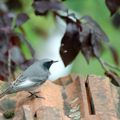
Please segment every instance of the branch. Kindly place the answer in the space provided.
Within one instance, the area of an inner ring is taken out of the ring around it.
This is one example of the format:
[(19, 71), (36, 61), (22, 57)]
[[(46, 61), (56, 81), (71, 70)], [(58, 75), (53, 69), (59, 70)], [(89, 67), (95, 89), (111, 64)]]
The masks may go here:
[(107, 63), (108, 62), (103, 61), (102, 58), (96, 57), (99, 62), (104, 70), (105, 70), (105, 75), (111, 79), (111, 83), (118, 87), (120, 87), (120, 78), (115, 72), (108, 69), (108, 67), (114, 68), (116, 70), (120, 71), (120, 69), (117, 67)]
[(9, 72), (8, 80), (9, 84), (11, 81), (11, 53), (9, 49), (8, 51), (8, 74)]
[(120, 72), (120, 68), (111, 64), (104, 61), (104, 64), (107, 66)]
[[(11, 71), (11, 67), (12, 69), (11, 64), (11, 50), (9, 48), (8, 53), (8, 74), (9, 72), (8, 81), (9, 83), (13, 81), (14, 79), (15, 81), (15, 77), (14, 72)], [(11, 79), (12, 77), (12, 81)]]
[(106, 66), (103, 60), (101, 59), (103, 58), (96, 57), (99, 62), (104, 70), (107, 72), (109, 71), (109, 70)]

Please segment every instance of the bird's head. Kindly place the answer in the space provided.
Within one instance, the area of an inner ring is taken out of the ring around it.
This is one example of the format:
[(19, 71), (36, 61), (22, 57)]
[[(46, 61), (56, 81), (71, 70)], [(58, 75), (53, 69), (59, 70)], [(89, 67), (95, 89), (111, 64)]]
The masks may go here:
[(44, 68), (49, 69), (53, 63), (55, 63), (59, 61), (55, 61), (50, 59), (43, 59), (42, 62), (43, 60), (43, 64)]

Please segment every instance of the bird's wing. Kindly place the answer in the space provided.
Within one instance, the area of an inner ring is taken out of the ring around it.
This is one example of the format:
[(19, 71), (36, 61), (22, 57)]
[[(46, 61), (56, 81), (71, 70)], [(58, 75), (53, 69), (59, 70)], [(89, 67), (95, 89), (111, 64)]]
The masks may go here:
[(30, 80), (33, 82), (37, 82), (46, 81), (48, 79), (48, 75), (43, 75), (42, 77), (42, 75), (38, 77), (36, 76), (31, 77)]
[(22, 74), (18, 76), (17, 79), (11, 84), (17, 86), (19, 84), (25, 81), (27, 77)]
[(28, 89), (39, 85), (43, 83), (44, 83), (47, 78), (47, 76), (45, 77), (44, 75), (40, 77), (35, 77), (37, 76), (30, 77), (22, 75), (21, 75), (15, 80), (17, 81), (14, 81), (11, 85), (12, 88), (16, 91), (18, 91)]
[(49, 75), (49, 71), (45, 71), (42, 69), (38, 70), (36, 70), (36, 71), (33, 75), (34, 70), (31, 74), (31, 71), (27, 71), (26, 73), (26, 71), (24, 72), (19, 76), (18, 77), (11, 85), (12, 88), (16, 91), (24, 90), (29, 88), (34, 87), (43, 83), (47, 80)]
[(33, 87), (35, 87), (38, 83), (31, 81), (31, 78), (27, 77), (23, 78), (25, 79), (18, 79), (14, 82), (12, 84), (12, 91), (15, 92), (19, 91), (28, 90)]

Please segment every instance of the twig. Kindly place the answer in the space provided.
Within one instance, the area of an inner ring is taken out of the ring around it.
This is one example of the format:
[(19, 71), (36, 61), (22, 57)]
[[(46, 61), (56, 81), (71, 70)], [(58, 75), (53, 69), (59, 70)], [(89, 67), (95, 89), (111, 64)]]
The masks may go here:
[(101, 65), (102, 65), (102, 67), (105, 71), (109, 71), (108, 68), (109, 67), (116, 70), (120, 72), (120, 68), (109, 63), (105, 62), (102, 58), (96, 57)]
[[(9, 72), (8, 81), (9, 83), (13, 81), (15, 78), (14, 73), (12, 73), (11, 68), (11, 50), (9, 48), (8, 53), (8, 74)], [(11, 80), (12, 77), (13, 80)]]
[(102, 59), (103, 58), (96, 57), (99, 62), (104, 70), (107, 72), (109, 71), (104, 62)]
[(8, 51), (8, 74), (9, 72), (8, 80), (9, 84), (11, 81), (11, 53), (9, 49)]
[(114, 69), (118, 71), (120, 71), (120, 68), (111, 64), (104, 61), (104, 63), (105, 65)]

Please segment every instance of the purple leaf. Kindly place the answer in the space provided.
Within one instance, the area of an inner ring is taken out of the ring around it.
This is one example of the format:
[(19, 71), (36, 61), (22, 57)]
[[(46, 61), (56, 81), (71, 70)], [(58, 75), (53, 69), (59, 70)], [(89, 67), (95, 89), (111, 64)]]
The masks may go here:
[[(94, 55), (93, 52), (93, 50), (91, 42), (91, 34), (90, 33), (84, 37), (82, 42), (80, 42), (81, 44), (80, 45), (80, 49), (87, 62), (88, 63), (89, 63), (89, 59)], [(81, 38), (81, 33), (80, 36)]]
[(21, 0), (7, 0), (6, 4), (10, 11), (11, 10), (15, 10), (18, 9), (16, 10), (23, 8), (23, 5)]
[(86, 22), (82, 24), (84, 24), (85, 27), (86, 25), (86, 30), (88, 27), (88, 31), (92, 33), (93, 31), (93, 34), (96, 34), (96, 39), (99, 41), (103, 40), (101, 41), (109, 42), (109, 39), (105, 33), (100, 26), (96, 21), (91, 18), (93, 17), (87, 16), (82, 16), (84, 17), (80, 18)]
[[(6, 80), (7, 82), (10, 73), (8, 71), (8, 59), (9, 55), (11, 59), (11, 69), (10, 67), (12, 74), (16, 69), (17, 67), (21, 69), (23, 69), (23, 66), (28, 66), (29, 64), (25, 61), (30, 61), (24, 56), (24, 52), (22, 50), (21, 46), (22, 44), (26, 44), (34, 60), (34, 50), (29, 42), (24, 38), (23, 34), (17, 33), (15, 30), (15, 26), (14, 28), (12, 27), (13, 21), (14, 16), (10, 13), (12, 12), (3, 12), (1, 13), (0, 14), (0, 69), (0, 79), (2, 80)], [(16, 26), (22, 27), (19, 25), (21, 25), (28, 20), (29, 17), (24, 13), (20, 13), (16, 18)]]
[(16, 19), (16, 23), (15, 27), (19, 27), (20, 26), (24, 23), (29, 19), (29, 16), (25, 13), (21, 13), (19, 14), (18, 14)]
[(55, 1), (46, 1), (42, 0), (38, 1), (39, 0), (33, 2), (33, 8), (35, 9), (35, 13), (38, 15), (45, 15), (49, 12), (47, 11), (55, 11), (63, 9), (63, 4), (62, 6), (61, 2)]
[(84, 23), (80, 24), (82, 25), (82, 31), (80, 32), (80, 36), (79, 38), (81, 45), (80, 47), (81, 51), (85, 58), (88, 63), (89, 63), (89, 59), (92, 57), (98, 57), (100, 56), (103, 49), (102, 41), (103, 43), (103, 41), (107, 42), (109, 41), (108, 38), (99, 25), (89, 16), (85, 16), (80, 19), (84, 20)]

